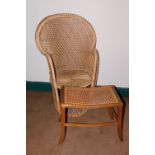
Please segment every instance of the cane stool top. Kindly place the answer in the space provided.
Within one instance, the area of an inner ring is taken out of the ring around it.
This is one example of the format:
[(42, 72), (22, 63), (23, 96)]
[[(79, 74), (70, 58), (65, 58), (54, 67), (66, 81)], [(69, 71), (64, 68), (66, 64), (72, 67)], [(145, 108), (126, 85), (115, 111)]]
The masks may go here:
[(114, 86), (103, 86), (101, 87), (86, 88), (72, 87), (64, 87), (62, 90), (61, 98), (61, 102), (62, 106), (73, 107), (80, 108), (83, 106), (87, 107), (88, 108), (94, 106), (102, 106), (106, 107), (107, 105), (109, 108), (109, 105), (113, 106), (115, 105), (122, 104), (122, 102), (119, 96), (118, 95), (116, 90)]

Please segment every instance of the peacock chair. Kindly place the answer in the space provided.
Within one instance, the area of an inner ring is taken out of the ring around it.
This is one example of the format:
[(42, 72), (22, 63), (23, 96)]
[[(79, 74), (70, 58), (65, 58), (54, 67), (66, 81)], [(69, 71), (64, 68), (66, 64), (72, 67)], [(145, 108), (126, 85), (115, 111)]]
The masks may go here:
[[(56, 14), (45, 17), (38, 25), (36, 32), (35, 38), (37, 46), (41, 53), (45, 55), (47, 59), (49, 67), (50, 81), (52, 86), (52, 90), (54, 98), (55, 107), (60, 115), (60, 110), (59, 91), (63, 86), (80, 87), (95, 87), (96, 83), (98, 68), (98, 53), (96, 49), (96, 35), (94, 30), (91, 24), (87, 20), (80, 16), (72, 14), (66, 13), (59, 13), (61, 14)], [(82, 115), (88, 110), (84, 109), (70, 109), (68, 112), (68, 116), (73, 117), (77, 117)]]

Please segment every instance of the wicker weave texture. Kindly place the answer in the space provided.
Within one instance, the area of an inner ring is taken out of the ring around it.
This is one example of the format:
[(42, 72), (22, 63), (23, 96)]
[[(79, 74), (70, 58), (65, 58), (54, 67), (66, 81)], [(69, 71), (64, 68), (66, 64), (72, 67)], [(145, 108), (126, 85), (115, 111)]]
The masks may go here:
[(96, 37), (95, 32), (93, 28), (88, 21), (87, 21), (83, 18), (79, 16), (70, 14), (57, 14), (59, 15), (54, 15), (47, 17), (39, 24), (36, 35), (36, 40), (38, 44), (38, 46), (40, 50), (43, 54), (47, 54), (48, 53), (52, 58), (54, 65), (56, 73), (56, 77), (61, 78), (61, 75), (67, 73), (69, 71), (83, 71), (91, 78), (92, 75), (94, 71), (94, 65), (95, 61), (94, 57), (95, 54), (94, 49), (96, 45)]
[(58, 14), (56, 15), (52, 15), (47, 17), (42, 20), (38, 26), (37, 31), (40, 35), (38, 39), (41, 43), (41, 45), (39, 45), (39, 47), (43, 53), (44, 53), (48, 52), (49, 54), (58, 53), (62, 54), (65, 52), (74, 52), (86, 52), (90, 51), (95, 48), (96, 44), (96, 37), (95, 32), (93, 28), (89, 22), (83, 18), (79, 16), (71, 14)]
[(48, 62), (50, 73), (50, 78), (51, 82), (54, 92), (55, 105), (58, 112), (60, 113), (60, 107), (59, 96), (57, 90), (62, 88), (63, 86), (86, 87), (90, 86), (94, 86), (96, 82), (96, 78), (98, 59), (98, 54), (96, 48), (96, 35), (94, 29), (90, 23), (82, 17), (72, 14), (64, 13), (60, 13), (62, 14), (57, 14), (49, 16), (43, 19), (38, 25), (36, 32), (36, 43), (38, 48), (46, 57)]
[(116, 97), (111, 86), (106, 86), (102, 87), (86, 88), (76, 88), (66, 87), (64, 91), (65, 95), (65, 104), (82, 104), (91, 105), (104, 104), (117, 103), (119, 102)]

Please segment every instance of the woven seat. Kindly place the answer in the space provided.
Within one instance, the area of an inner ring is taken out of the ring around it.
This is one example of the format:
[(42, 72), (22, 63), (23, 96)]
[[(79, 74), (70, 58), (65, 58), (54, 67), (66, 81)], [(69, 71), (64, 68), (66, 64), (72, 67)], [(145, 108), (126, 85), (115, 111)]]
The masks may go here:
[(69, 86), (78, 87), (76, 86), (81, 87), (86, 87), (87, 85), (92, 83), (91, 78), (86, 72), (82, 71), (78, 71), (80, 70), (76, 71), (70, 71), (60, 72), (57, 76), (57, 82), (58, 88), (61, 88), (63, 86)]
[[(63, 14), (57, 14), (46, 17), (40, 22), (37, 28), (36, 33), (36, 43), (38, 48), (46, 57), (48, 62), (50, 75), (50, 80), (52, 87), (54, 98), (54, 102), (56, 109), (60, 115), (60, 105), (58, 89), (60, 89), (64, 86), (87, 87), (94, 87), (96, 83), (97, 74), (98, 66), (98, 53), (96, 49), (96, 37), (95, 32), (93, 28), (89, 22), (82, 17), (77, 15), (69, 14), (61, 13)], [(85, 113), (87, 110), (74, 110), (70, 112), (70, 116), (79, 116)]]
[(106, 86), (102, 87), (96, 87), (89, 89), (91, 88), (79, 88), (73, 87), (75, 88), (66, 87), (65, 90), (66, 91), (65, 98), (66, 98), (65, 103), (68, 104), (69, 102), (70, 106), (72, 104), (81, 104), (85, 106), (85, 105), (89, 106), (88, 105), (92, 106), (93, 105), (101, 105), (117, 103), (119, 102), (115, 96), (114, 92), (113, 91), (113, 87), (109, 86)]

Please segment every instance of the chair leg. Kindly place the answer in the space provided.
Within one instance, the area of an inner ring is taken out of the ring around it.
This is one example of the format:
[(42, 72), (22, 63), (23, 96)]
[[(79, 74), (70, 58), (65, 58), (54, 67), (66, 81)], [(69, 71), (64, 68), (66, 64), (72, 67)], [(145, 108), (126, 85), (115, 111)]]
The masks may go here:
[(113, 108), (108, 108), (108, 112), (111, 119), (114, 119), (113, 112)]
[(117, 113), (118, 117), (118, 126), (117, 127), (118, 131), (118, 135), (121, 141), (123, 141), (123, 106), (118, 106), (118, 115)]
[(52, 89), (53, 92), (52, 91), (53, 95), (55, 107), (59, 114), (60, 114), (60, 103), (59, 98), (58, 89), (57, 88), (53, 88), (53, 91)]
[(60, 108), (61, 112), (61, 135), (59, 144), (63, 144), (63, 143), (65, 136), (65, 132), (66, 128), (65, 123), (66, 113), (66, 109), (63, 107)]

